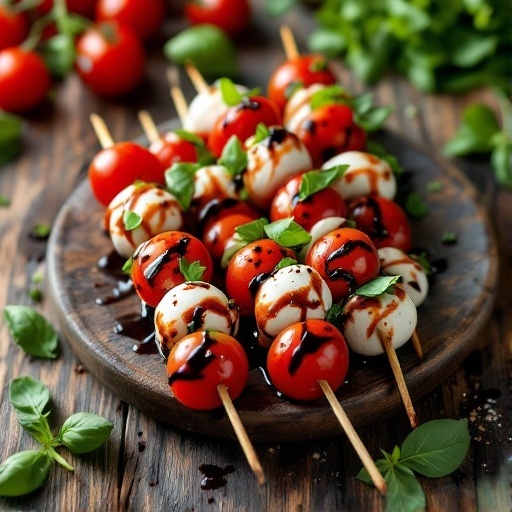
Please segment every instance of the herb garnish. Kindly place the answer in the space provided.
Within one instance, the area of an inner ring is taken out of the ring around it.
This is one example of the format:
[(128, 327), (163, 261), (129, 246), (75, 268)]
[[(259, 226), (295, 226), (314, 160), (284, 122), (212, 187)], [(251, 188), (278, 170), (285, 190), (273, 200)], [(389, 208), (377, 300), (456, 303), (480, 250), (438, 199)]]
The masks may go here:
[(302, 201), (316, 193), (326, 188), (333, 183), (341, 178), (349, 167), (348, 165), (340, 165), (324, 170), (316, 170), (307, 172), (302, 175), (299, 191), (299, 201)]
[(367, 297), (375, 297), (390, 292), (390, 288), (400, 280), (402, 276), (380, 276), (362, 286), (356, 290), (355, 294)]
[(415, 218), (421, 218), (427, 215), (429, 211), (428, 207), (418, 192), (412, 192), (407, 196), (406, 200), (405, 211), (411, 216)]
[(186, 282), (192, 282), (201, 280), (206, 269), (206, 267), (201, 265), (199, 261), (195, 261), (190, 263), (185, 258), (180, 256), (179, 259), (179, 267), (180, 271), (184, 277)]
[(237, 136), (233, 134), (224, 147), (221, 156), (218, 161), (218, 164), (226, 167), (231, 175), (235, 176), (241, 173), (246, 168), (248, 160), (247, 153), (244, 151), (241, 143)]
[(123, 221), (125, 229), (129, 231), (133, 230), (140, 226), (142, 222), (142, 217), (134, 211), (125, 210), (123, 214)]
[(195, 172), (202, 166), (199, 164), (179, 162), (173, 164), (172, 167), (165, 172), (165, 179), (167, 188), (176, 198), (183, 210), (187, 211), (190, 206), (194, 192), (194, 178)]

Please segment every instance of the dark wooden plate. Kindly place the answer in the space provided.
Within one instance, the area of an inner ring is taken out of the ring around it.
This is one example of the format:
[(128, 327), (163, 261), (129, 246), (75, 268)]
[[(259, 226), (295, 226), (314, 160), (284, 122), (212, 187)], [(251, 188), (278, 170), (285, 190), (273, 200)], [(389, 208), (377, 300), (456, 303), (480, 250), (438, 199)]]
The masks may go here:
[[(471, 350), (473, 343), (488, 321), (496, 294), (498, 261), (496, 242), (486, 211), (479, 205), (475, 189), (460, 172), (428, 155), (399, 136), (386, 131), (378, 138), (411, 174), (411, 186), (425, 198), (430, 210), (428, 216), (412, 222), (415, 246), (427, 248), (432, 258), (446, 258), (447, 269), (436, 277), (427, 300), (419, 309), (418, 332), (424, 346), (425, 358), (419, 362), (410, 343), (397, 351), (413, 401), (424, 397), (449, 376)], [(140, 312), (140, 302), (134, 294), (107, 306), (96, 305), (95, 299), (105, 295), (113, 279), (97, 267), (98, 258), (112, 251), (111, 242), (101, 231), (103, 210), (94, 199), (87, 180), (80, 185), (63, 206), (53, 228), (47, 254), (50, 294), (63, 336), (68, 339), (79, 360), (105, 385), (121, 398), (152, 417), (185, 429), (214, 436), (234, 438), (234, 433), (224, 411), (198, 412), (184, 407), (171, 396), (168, 388), (164, 362), (158, 354), (143, 355), (133, 352), (134, 340), (113, 331), (116, 318)], [(259, 370), (251, 371), (248, 385), (235, 404), (250, 437), (256, 441), (288, 441), (324, 437), (340, 433), (340, 427), (326, 400), (303, 404), (286, 401), (275, 395)], [(346, 384), (336, 393), (355, 426), (373, 422), (403, 408), (386, 356), (363, 358), (353, 355)], [(442, 235), (449, 230), (457, 234), (457, 244), (449, 246), (442, 245)], [(443, 183), (442, 191), (427, 193), (427, 183), (434, 180)]]

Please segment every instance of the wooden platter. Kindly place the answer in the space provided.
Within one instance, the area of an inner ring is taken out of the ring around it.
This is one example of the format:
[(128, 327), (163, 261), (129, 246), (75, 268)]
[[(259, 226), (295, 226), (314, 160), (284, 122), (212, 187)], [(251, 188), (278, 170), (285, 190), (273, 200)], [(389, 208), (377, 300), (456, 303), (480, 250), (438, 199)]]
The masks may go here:
[[(410, 174), (412, 188), (420, 193), (429, 206), (429, 215), (412, 223), (415, 246), (427, 249), (432, 259), (445, 258), (448, 268), (437, 276), (426, 301), (418, 310), (418, 332), (423, 344), (425, 359), (419, 362), (410, 343), (397, 351), (413, 401), (425, 396), (450, 375), (472, 349), (473, 343), (486, 326), (495, 300), (498, 276), (497, 247), (491, 224), (485, 211), (478, 203), (476, 191), (460, 172), (427, 154), (396, 134), (386, 132), (378, 135), (378, 141), (394, 154)], [(140, 354), (133, 351), (134, 339), (113, 331), (117, 319), (136, 316), (140, 311), (140, 300), (133, 294), (107, 305), (98, 305), (94, 300), (104, 297), (117, 282), (113, 275), (97, 267), (98, 260), (112, 251), (110, 240), (102, 231), (103, 210), (93, 197), (88, 181), (84, 181), (64, 204), (53, 227), (47, 255), (50, 296), (63, 338), (67, 339), (83, 365), (119, 397), (152, 417), (184, 429), (218, 437), (235, 438), (234, 432), (223, 410), (208, 412), (193, 411), (179, 404), (171, 395), (168, 388), (164, 362), (158, 354)], [(266, 382), (261, 371), (257, 367), (251, 371), (248, 385), (235, 404), (252, 441), (291, 441), (338, 435), (341, 429), (326, 400), (303, 404), (281, 400)], [(351, 354), (351, 363), (346, 382), (336, 394), (355, 426), (371, 423), (403, 408), (386, 356), (364, 358)], [(445, 232), (456, 232), (457, 244), (443, 246), (442, 237)], [(438, 180), (443, 186), (439, 192), (427, 192), (427, 183)]]

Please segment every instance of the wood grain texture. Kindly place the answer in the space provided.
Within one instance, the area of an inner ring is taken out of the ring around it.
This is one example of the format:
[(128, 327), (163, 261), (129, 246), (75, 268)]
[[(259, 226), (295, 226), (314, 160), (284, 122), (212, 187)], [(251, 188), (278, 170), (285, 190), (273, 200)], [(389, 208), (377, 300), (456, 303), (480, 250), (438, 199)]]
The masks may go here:
[[(0, 509), (8, 511), (158, 510), (197, 511), (380, 511), (383, 503), (377, 492), (354, 479), (361, 465), (343, 435), (301, 443), (257, 443), (256, 447), (269, 480), (267, 487), (259, 489), (237, 443), (184, 432), (154, 420), (119, 400), (88, 372), (76, 373), (77, 358), (62, 335), (62, 354), (57, 361), (39, 361), (23, 354), (11, 341), (4, 323), (0, 327), (0, 417), (2, 421), (0, 457), (2, 461), (15, 451), (34, 448), (35, 444), (28, 434), (22, 433), (8, 401), (7, 386), (12, 378), (29, 374), (48, 384), (55, 402), (51, 420), (55, 430), (67, 415), (81, 410), (99, 413), (110, 419), (115, 426), (111, 439), (102, 450), (86, 456), (67, 456), (76, 469), (75, 475), (55, 466), (48, 484), (32, 495), (16, 499), (0, 499)], [(99, 148), (87, 118), (91, 111), (99, 112), (106, 120), (116, 140), (131, 139), (141, 134), (135, 112), (146, 107), (159, 123), (176, 115), (169, 101), (165, 73), (166, 64), (156, 45), (148, 61), (147, 82), (126, 102), (106, 102), (83, 88), (75, 76), (58, 86), (55, 105), (34, 113), (27, 122), (24, 153), (17, 161), (0, 169), (0, 193), (11, 198), (11, 206), (0, 210), (0, 308), (7, 304), (30, 303), (27, 293), (33, 272), (41, 265), (46, 246), (27, 237), (34, 223), (44, 220), (51, 221), (83, 175), (83, 165)], [(430, 511), (509, 511), (512, 507), (510, 488), (511, 475), (510, 386), (512, 350), (512, 193), (497, 188), (488, 165), (474, 158), (459, 163), (477, 187), (480, 201), (489, 209), (498, 237), (501, 260), (499, 297), (489, 323), (473, 351), (460, 368), (416, 406), (422, 421), (442, 417), (469, 417), (472, 437), (471, 450), (459, 471), (440, 480), (421, 479)], [(403, 80), (391, 76), (374, 89), (378, 101), (397, 105), (388, 125), (436, 153), (452, 133), (464, 107), (475, 100), (493, 104), (489, 91), (478, 91), (458, 97), (421, 95)], [(284, 57), (275, 39), (280, 20), (264, 20), (259, 0), (255, 28), (239, 43), (244, 82), (258, 86)], [(379, 448), (390, 450), (410, 432), (404, 413), (400, 413), (357, 430), (374, 458), (380, 457)], [(201, 491), (200, 464), (234, 465), (235, 472), (227, 475), (227, 486), (213, 491)], [(286, 16), (302, 50), (312, 21), (299, 11)], [(343, 82), (355, 92), (364, 89), (343, 67), (340, 72)], [(46, 298), (37, 308), (56, 322)], [(486, 419), (486, 406), (492, 406), (499, 420)], [(411, 118), (405, 114), (407, 106), (415, 105), (419, 114)], [(183, 79), (188, 100), (193, 94), (187, 82)], [(171, 27), (172, 32), (184, 25), (178, 19)]]

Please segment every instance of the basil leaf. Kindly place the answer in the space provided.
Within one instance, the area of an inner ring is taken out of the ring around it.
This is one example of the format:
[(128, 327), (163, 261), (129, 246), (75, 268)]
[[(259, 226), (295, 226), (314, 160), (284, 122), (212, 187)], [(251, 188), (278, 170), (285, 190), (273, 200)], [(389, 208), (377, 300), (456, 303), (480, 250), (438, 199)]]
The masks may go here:
[(259, 240), (265, 238), (265, 227), (268, 223), (267, 219), (261, 218), (242, 225), (236, 228), (235, 227), (235, 231), (244, 242), (248, 243)]
[(384, 293), (388, 293), (389, 288), (398, 282), (401, 276), (380, 276), (366, 284), (356, 290), (355, 294), (367, 297), (375, 297), (383, 294)]
[(253, 144), (256, 144), (260, 142), (270, 136), (270, 131), (268, 127), (264, 124), (262, 123), (258, 123), (253, 139)]
[(219, 164), (226, 167), (232, 176), (235, 176), (239, 174), (246, 168), (248, 160), (247, 154), (243, 149), (241, 142), (236, 135), (232, 135), (224, 147), (221, 156), (218, 161)]
[(80, 412), (72, 415), (66, 419), (57, 437), (58, 442), (64, 445), (72, 454), (80, 454), (89, 452), (96, 449), (106, 441), (109, 437), (113, 428), (113, 424), (101, 416), (91, 413)]
[(505, 141), (496, 146), (491, 155), (491, 163), (494, 169), (496, 178), (499, 184), (512, 190), (512, 141)]
[(228, 78), (223, 77), (218, 80), (218, 86), (221, 93), (222, 99), (225, 104), (230, 107), (238, 105), (242, 101), (243, 97), (241, 93), (237, 89), (232, 80)]
[(193, 63), (200, 73), (209, 76), (235, 76), (238, 72), (238, 66), (236, 60), (236, 48), (226, 33), (214, 25), (202, 24), (187, 29), (170, 39), (164, 46), (164, 54), (170, 60), (182, 66), (189, 61)]
[(23, 127), (21, 118), (17, 116), (4, 112), (0, 111), (0, 165), (3, 165), (9, 162), (15, 158), (21, 153), (22, 145), (21, 141), (22, 127)]
[(295, 265), (298, 263), (296, 259), (288, 257), (284, 257), (275, 267), (274, 270), (276, 271), (282, 268), (284, 268), (288, 266)]
[[(373, 485), (373, 482), (367, 470), (363, 467), (356, 476), (356, 478), (369, 485)], [(375, 460), (375, 464), (381, 473), (384, 474), (391, 466), (387, 460), (383, 459)]]
[(264, 226), (265, 234), (281, 246), (291, 248), (303, 246), (310, 242), (312, 236), (291, 218), (284, 219), (279, 220)]
[(378, 157), (387, 162), (390, 166), (392, 170), (395, 175), (399, 175), (403, 173), (404, 169), (398, 161), (396, 157), (388, 152), (383, 146), (373, 141), (367, 141), (367, 152), (372, 154)]
[(133, 255), (123, 264), (122, 271), (123, 273), (129, 275), (131, 274), (131, 270), (135, 259)]
[(356, 124), (368, 132), (381, 129), (386, 120), (393, 111), (393, 107), (389, 105), (385, 106), (377, 106), (373, 105), (373, 93), (368, 93), (351, 99), (349, 105), (354, 109), (354, 120)]
[(478, 64), (488, 57), (495, 53), (498, 42), (498, 38), (493, 35), (487, 35), (476, 33), (472, 30), (462, 28), (455, 26), (450, 41), (450, 45), (448, 52), (450, 59), (456, 66), (464, 68), (469, 68)]
[(429, 210), (427, 205), (422, 198), (417, 192), (412, 192), (407, 196), (406, 200), (405, 211), (411, 216), (415, 218), (421, 218), (427, 215)]
[(73, 70), (76, 58), (76, 54), (73, 36), (65, 33), (59, 33), (49, 39), (41, 45), (39, 49), (41, 51), (43, 59), (51, 74), (59, 78), (62, 78), (68, 75)]
[(338, 328), (342, 328), (343, 312), (343, 304), (333, 304), (331, 308), (327, 312), (326, 320)]
[(457, 234), (453, 232), (449, 231), (447, 231), (442, 234), (441, 240), (443, 244), (448, 245), (452, 245), (456, 243), (458, 239)]
[(278, 16), (283, 14), (289, 10), (297, 4), (298, 4), (299, 0), (265, 0), (265, 10), (269, 15), (274, 16)]
[(51, 232), (51, 227), (49, 224), (45, 223), (39, 223), (34, 225), (30, 234), (32, 237), (38, 240), (47, 240)]
[(412, 259), (420, 264), (425, 272), (426, 276), (432, 273), (432, 271), (430, 263), (428, 260), (425, 252), (421, 252), (420, 254), (409, 254), (409, 255)]
[(445, 476), (456, 470), (462, 463), (466, 456), (469, 447), (470, 437), (466, 419), (457, 420), (445, 419), (430, 421), (421, 425), (408, 435), (402, 444), (400, 464), (412, 470), (428, 477), (435, 478)]
[(386, 512), (415, 512), (424, 511), (426, 506), (426, 500), (425, 495), (419, 483), (411, 471), (404, 467), (399, 463), (388, 469), (383, 475), (386, 481), (388, 490), (386, 497)]
[(186, 282), (200, 281), (202, 278), (206, 267), (201, 265), (199, 261), (195, 261), (190, 263), (185, 258), (180, 256), (179, 259), (179, 267), (180, 271), (185, 278)]
[(309, 36), (308, 43), (309, 48), (315, 53), (320, 53), (331, 59), (346, 49), (347, 45), (347, 40), (344, 36), (334, 29), (328, 28), (320, 28), (316, 30)]
[(10, 206), (10, 202), (9, 198), (0, 194), (0, 207), (6, 207)]
[(299, 202), (326, 188), (333, 183), (341, 178), (345, 173), (349, 166), (347, 165), (340, 165), (321, 171), (316, 170), (304, 173), (302, 176), (299, 192)]
[(51, 457), (45, 452), (33, 450), (28, 450), (13, 454), (0, 465), (0, 496), (13, 497), (28, 494), (43, 485), (46, 481), (53, 462)]
[(142, 217), (135, 212), (129, 210), (125, 210), (123, 214), (123, 221), (125, 229), (129, 231), (133, 230), (140, 226), (142, 222)]
[(180, 162), (172, 164), (172, 167), (165, 172), (165, 178), (167, 189), (175, 196), (183, 210), (187, 211), (190, 206), (194, 192), (194, 176), (196, 171), (200, 168), (199, 164), (186, 163)]
[(31, 308), (23, 305), (7, 305), (4, 309), (4, 315), (11, 334), (17, 344), (27, 353), (36, 357), (53, 359), (57, 357), (59, 350), (59, 342), (57, 333), (49, 322), (40, 314)]
[(183, 129), (177, 129), (173, 132), (181, 139), (190, 142), (198, 147), (204, 147), (205, 143), (203, 139), (197, 135), (193, 133)]
[(349, 95), (345, 89), (339, 85), (335, 84), (335, 85), (328, 86), (313, 93), (310, 99), (310, 106), (313, 111), (321, 107), (335, 103), (345, 103)]

